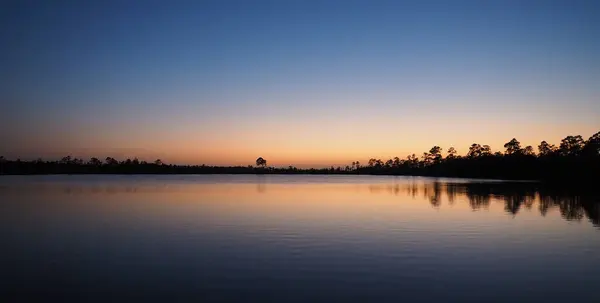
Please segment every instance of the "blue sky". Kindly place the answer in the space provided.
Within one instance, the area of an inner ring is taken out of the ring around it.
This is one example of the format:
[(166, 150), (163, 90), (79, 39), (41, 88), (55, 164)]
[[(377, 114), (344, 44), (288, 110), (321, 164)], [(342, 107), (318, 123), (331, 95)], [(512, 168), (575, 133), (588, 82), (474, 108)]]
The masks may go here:
[(84, 156), (111, 154), (145, 157), (160, 156), (172, 162), (222, 164), (250, 163), (259, 155), (269, 155), (275, 164), (320, 165), (349, 162), (361, 158), (418, 154), (436, 143), (447, 149), (451, 144), (464, 152), (469, 143), (489, 144), (498, 151), (513, 136), (533, 145), (542, 140), (556, 141), (574, 132), (587, 137), (600, 129), (600, 3), (591, 1), (11, 1), (0, 13), (0, 62), (1, 138), (7, 144), (0, 148), (0, 154), (25, 157), (52, 157), (70, 152)]

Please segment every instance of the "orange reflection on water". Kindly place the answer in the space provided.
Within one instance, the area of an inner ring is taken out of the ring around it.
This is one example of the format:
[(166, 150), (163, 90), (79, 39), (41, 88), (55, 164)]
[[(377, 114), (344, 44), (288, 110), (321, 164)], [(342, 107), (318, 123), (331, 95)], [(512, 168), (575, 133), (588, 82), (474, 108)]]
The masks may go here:
[[(549, 217), (544, 221), (540, 221), (542, 225), (554, 224), (558, 218), (579, 222), (588, 220), (598, 227), (600, 215), (596, 194), (583, 194), (557, 193), (533, 184), (485, 183), (458, 183), (434, 181), (430, 179), (394, 179), (390, 182), (364, 183), (343, 182), (319, 183), (278, 183), (258, 178), (258, 182), (203, 183), (185, 182), (109, 182), (105, 184), (88, 184), (48, 183), (33, 185), (2, 187), (0, 193), (4, 198), (25, 200), (27, 195), (35, 201), (42, 199), (48, 203), (31, 205), (39, 212), (51, 213), (56, 211), (69, 212), (76, 210), (115, 216), (128, 216), (141, 213), (157, 218), (196, 220), (232, 220), (252, 222), (278, 222), (282, 220), (331, 224), (352, 221), (367, 222), (380, 219), (387, 221), (401, 220), (416, 221), (427, 221), (432, 228), (444, 222), (485, 221), (492, 226), (492, 222), (510, 219), (529, 219), (539, 217)], [(473, 216), (472, 211), (483, 211)]]

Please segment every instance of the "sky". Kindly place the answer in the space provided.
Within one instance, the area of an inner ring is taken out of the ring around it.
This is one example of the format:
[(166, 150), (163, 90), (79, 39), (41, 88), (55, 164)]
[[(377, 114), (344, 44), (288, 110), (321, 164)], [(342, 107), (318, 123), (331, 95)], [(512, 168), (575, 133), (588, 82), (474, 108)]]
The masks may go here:
[(78, 157), (161, 159), (170, 164), (250, 165), (259, 155), (275, 166), (319, 167), (398, 156), (419, 155), (436, 144), (447, 150), (451, 145), (464, 155), (472, 143), (487, 144), (495, 151), (503, 151), (503, 144), (515, 136), (522, 144), (536, 146), (543, 140), (557, 144), (567, 135), (581, 135), (586, 139), (600, 129), (600, 1), (351, 1), (148, 1), (8, 1), (0, 5), (0, 154), (8, 158), (56, 159), (69, 154)]

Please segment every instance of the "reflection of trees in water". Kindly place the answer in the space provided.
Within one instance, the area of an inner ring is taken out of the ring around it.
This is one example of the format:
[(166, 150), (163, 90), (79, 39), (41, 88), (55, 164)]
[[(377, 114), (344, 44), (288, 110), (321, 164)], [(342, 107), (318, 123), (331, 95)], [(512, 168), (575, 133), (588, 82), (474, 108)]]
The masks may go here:
[(515, 215), (518, 213), (521, 208), (521, 206), (525, 204), (526, 208), (531, 209), (531, 208), (535, 199), (535, 190), (533, 189), (525, 188), (521, 186), (516, 186), (513, 188), (502, 186), (497, 186), (495, 194), (502, 197), (505, 203), (505, 207), (504, 208), (506, 212)]
[(526, 208), (526, 209), (530, 210), (532, 209), (535, 202), (535, 192), (533, 192), (529, 195), (526, 195), (524, 198), (524, 205)]
[(441, 205), (441, 186), (440, 182), (434, 182), (432, 186), (432, 195), (429, 196), (429, 200), (432, 206), (437, 208), (438, 207)]
[(415, 198), (418, 192), (418, 185), (415, 183), (414, 183), (411, 185), (410, 192), (413, 199)]
[[(594, 192), (580, 190), (576, 191), (562, 191), (535, 183), (446, 183), (437, 181), (432, 183), (420, 183), (414, 182), (402, 185), (396, 184), (388, 190), (396, 195), (400, 192), (413, 197), (422, 196), (431, 203), (432, 207), (438, 208), (443, 204), (442, 193), (445, 189), (447, 201), (451, 206), (458, 197), (466, 198), (472, 210), (488, 209), (492, 200), (500, 200), (504, 205), (504, 210), (515, 217), (523, 207), (529, 210), (533, 210), (536, 203), (540, 215), (545, 216), (549, 210), (556, 208), (564, 219), (580, 221), (585, 218), (589, 219), (595, 226), (600, 226), (600, 195)], [(380, 187), (372, 188), (372, 192), (376, 192)]]
[(588, 201), (582, 201), (582, 204), (585, 214), (595, 226), (600, 226), (600, 198), (599, 200), (597, 196), (595, 199), (590, 197), (585, 197), (591, 199)]
[(579, 221), (587, 217), (595, 226), (600, 226), (600, 197), (597, 193), (588, 191), (574, 192), (558, 192), (545, 189), (540, 189), (539, 194), (540, 197), (539, 201), (540, 205), (539, 207), (541, 215), (545, 215), (548, 210), (552, 208), (558, 208), (562, 217), (567, 220), (574, 220)]
[(394, 195), (398, 196), (397, 195), (399, 194), (400, 190), (400, 186), (397, 184), (395, 184), (393, 188)]
[(452, 186), (452, 184), (447, 184), (446, 187), (446, 192), (448, 199), (448, 203), (451, 205), (453, 205), (455, 201), (457, 194), (458, 196), (458, 191), (456, 186)]
[(465, 193), (469, 201), (470, 206), (474, 210), (478, 210), (482, 208), (486, 209), (490, 206), (491, 196), (492, 192), (491, 192), (489, 187), (482, 186), (484, 187), (469, 187), (465, 188)]
[[(267, 181), (264, 175), (257, 175), (256, 184), (256, 191), (259, 193), (265, 193), (267, 188)], [(260, 158), (258, 159), (257, 160), (257, 164), (259, 161), (259, 159), (263, 159), (261, 158)], [(264, 160), (264, 159), (262, 160), (263, 162)], [(266, 164), (266, 161), (265, 162)]]
[(507, 195), (504, 197), (505, 203), (505, 208), (504, 206), (505, 211), (514, 215), (516, 215), (518, 212), (522, 203), (523, 203), (523, 197), (518, 195)]
[(563, 197), (558, 204), (560, 212), (562, 217), (568, 220), (581, 220), (584, 216), (584, 210), (581, 204), (578, 195), (573, 197)]
[(545, 216), (550, 209), (555, 206), (557, 202), (555, 202), (560, 200), (560, 197), (542, 195), (540, 192), (539, 203), (539, 208), (538, 206), (539, 211), (542, 216)]
[(598, 226), (600, 215), (598, 211), (598, 197), (597, 193), (581, 190), (574, 192), (564, 191), (562, 192), (554, 189), (533, 184), (529, 184), (515, 185), (507, 184), (502, 186), (502, 191), (498, 193), (504, 196), (506, 211), (516, 215), (522, 205), (531, 210), (537, 199), (539, 214), (545, 216), (550, 209), (554, 208), (558, 208), (562, 217), (567, 220), (574, 220), (579, 221), (587, 217), (594, 225)]

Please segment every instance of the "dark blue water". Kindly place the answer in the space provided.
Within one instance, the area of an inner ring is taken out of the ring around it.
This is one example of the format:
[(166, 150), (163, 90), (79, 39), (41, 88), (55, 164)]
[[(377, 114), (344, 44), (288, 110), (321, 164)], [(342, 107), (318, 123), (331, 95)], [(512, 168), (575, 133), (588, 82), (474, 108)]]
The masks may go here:
[(600, 296), (596, 288), (600, 283), (600, 202), (595, 192), (544, 187), (534, 183), (479, 182), (475, 180), (358, 176), (48, 176), (44, 177), (0, 177), (0, 239), (2, 244), (0, 298), (2, 302), (58, 301), (255, 302), (530, 302), (597, 302)]

